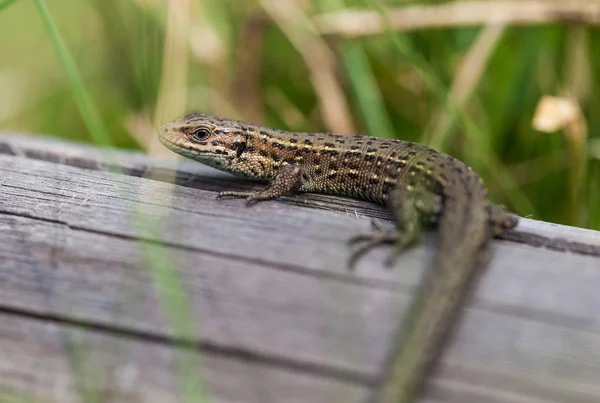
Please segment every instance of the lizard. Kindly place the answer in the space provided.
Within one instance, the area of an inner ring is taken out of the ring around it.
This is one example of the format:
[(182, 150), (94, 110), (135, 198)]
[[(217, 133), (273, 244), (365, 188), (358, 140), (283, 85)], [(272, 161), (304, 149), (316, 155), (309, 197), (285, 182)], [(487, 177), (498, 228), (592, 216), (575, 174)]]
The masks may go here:
[(390, 265), (399, 252), (418, 240), (423, 229), (438, 226), (439, 240), (433, 261), (401, 325), (399, 338), (380, 379), (381, 384), (372, 397), (373, 402), (408, 403), (414, 400), (440, 351), (477, 272), (488, 260), (489, 240), (516, 226), (519, 218), (488, 200), (486, 188), (481, 178), (467, 165), (451, 156), (418, 143), (360, 135), (288, 132), (238, 120), (193, 113), (163, 125), (159, 128), (159, 139), (163, 145), (176, 153), (234, 175), (269, 183), (264, 190), (253, 192), (225, 191), (216, 197), (244, 197), (248, 206), (260, 201), (275, 199), (292, 192), (310, 192), (330, 194), (366, 200), (387, 206), (395, 222), (395, 228), (390, 231), (374, 220), (375, 232), (354, 236), (350, 242), (356, 245), (349, 258), (350, 267), (367, 250), (380, 244), (394, 244), (386, 263)]

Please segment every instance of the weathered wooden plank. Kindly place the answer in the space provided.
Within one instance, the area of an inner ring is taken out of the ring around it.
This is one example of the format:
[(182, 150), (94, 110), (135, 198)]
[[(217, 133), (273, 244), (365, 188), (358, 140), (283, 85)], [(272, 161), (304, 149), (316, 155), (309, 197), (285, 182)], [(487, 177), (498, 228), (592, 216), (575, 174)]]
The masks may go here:
[(225, 402), (249, 402), (262, 403), (270, 401), (303, 402), (328, 402), (337, 401), (362, 402), (368, 389), (351, 383), (249, 360), (236, 359), (208, 351), (198, 352), (178, 349), (167, 344), (126, 337), (100, 331), (91, 331), (84, 327), (45, 322), (30, 318), (0, 313), (0, 350), (2, 354), (0, 361), (0, 401), (5, 402), (8, 395), (21, 396), (21, 402), (33, 402), (35, 398), (42, 402), (58, 402), (62, 403), (95, 401), (110, 402), (182, 402), (182, 388), (177, 354), (185, 354), (188, 361), (198, 365), (191, 377), (198, 395), (203, 390), (209, 399), (196, 401)]
[[(293, 371), (308, 377), (315, 373), (346, 390), (353, 382), (359, 396), (376, 376), (398, 325), (430, 255), (426, 246), (415, 248), (402, 255), (393, 271), (382, 267), (385, 250), (374, 251), (361, 261), (355, 273), (345, 269), (346, 239), (352, 234), (369, 230), (368, 215), (386, 216), (382, 209), (358, 201), (317, 195), (291, 197), (246, 209), (240, 200), (215, 201), (215, 191), (250, 186), (245, 183), (197, 164), (183, 164), (176, 176), (168, 162), (158, 162), (140, 154), (118, 154), (134, 175), (154, 174), (160, 179), (175, 175), (184, 187), (160, 181), (67, 166), (24, 157), (0, 156), (0, 310), (55, 320), (107, 329), (126, 329), (122, 343), (135, 343), (146, 337), (173, 339), (173, 333), (166, 321), (141, 249), (163, 241), (190, 298), (196, 335), (188, 347), (240, 361), (247, 354), (273, 371)], [(496, 401), (527, 402), (542, 401), (589, 402), (600, 399), (600, 341), (599, 296), (596, 285), (600, 279), (600, 257), (588, 248), (589, 255), (528, 246), (526, 237), (519, 242), (496, 241), (489, 270), (483, 275), (449, 348), (431, 379), (425, 401), (454, 402)], [(96, 149), (28, 139), (0, 138), (0, 151), (18, 148), (21, 154), (93, 168), (102, 156)], [(600, 246), (600, 233), (524, 220), (520, 227), (538, 236), (562, 237), (567, 241)], [(0, 352), (5, 335), (0, 325)], [(131, 220), (135, 211), (141, 219)]]

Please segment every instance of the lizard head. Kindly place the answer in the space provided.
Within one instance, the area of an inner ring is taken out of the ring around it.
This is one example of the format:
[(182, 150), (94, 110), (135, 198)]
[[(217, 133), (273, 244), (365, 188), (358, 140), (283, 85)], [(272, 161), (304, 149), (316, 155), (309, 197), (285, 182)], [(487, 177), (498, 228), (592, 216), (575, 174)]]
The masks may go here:
[(159, 130), (159, 139), (161, 143), (171, 150), (186, 157), (214, 167), (220, 169), (225, 169), (237, 160), (245, 150), (247, 142), (246, 128), (238, 121), (194, 113), (162, 125)]

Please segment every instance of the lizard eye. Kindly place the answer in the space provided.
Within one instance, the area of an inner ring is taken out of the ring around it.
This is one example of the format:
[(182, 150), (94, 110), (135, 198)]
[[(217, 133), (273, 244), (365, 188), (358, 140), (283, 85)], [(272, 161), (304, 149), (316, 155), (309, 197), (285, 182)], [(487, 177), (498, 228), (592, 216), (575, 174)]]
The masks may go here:
[(207, 139), (211, 134), (210, 130), (200, 127), (202, 128), (197, 128), (193, 129), (188, 132), (191, 137), (193, 137), (194, 140), (198, 141), (202, 141)]

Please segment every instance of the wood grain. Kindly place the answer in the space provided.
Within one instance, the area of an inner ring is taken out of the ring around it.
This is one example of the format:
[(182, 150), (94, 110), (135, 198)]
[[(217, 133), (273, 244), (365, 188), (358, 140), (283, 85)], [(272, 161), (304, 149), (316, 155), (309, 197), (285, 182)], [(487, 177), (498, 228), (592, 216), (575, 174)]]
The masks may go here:
[[(181, 351), (202, 361), (198, 374), (206, 382), (212, 402), (361, 402), (373, 386), (400, 321), (428, 261), (435, 236), (426, 237), (424, 245), (405, 252), (391, 271), (384, 268), (385, 249), (376, 250), (360, 261), (355, 272), (346, 270), (347, 240), (352, 234), (370, 230), (370, 216), (388, 217), (383, 209), (363, 202), (320, 195), (291, 196), (246, 209), (241, 200), (215, 200), (216, 191), (259, 187), (194, 163), (177, 164), (133, 153), (103, 153), (91, 147), (9, 135), (0, 138), (0, 391), (55, 402), (83, 401), (80, 384), (97, 372), (102, 374), (95, 386), (108, 401), (180, 401), (181, 387), (176, 358)], [(600, 233), (525, 219), (510, 239), (494, 241), (494, 254), (439, 365), (429, 381), (422, 402), (600, 402), (600, 292)], [(193, 334), (184, 336), (175, 332), (147, 257), (172, 266), (190, 304)], [(107, 161), (121, 168), (121, 173), (105, 172)], [(83, 357), (70, 347), (75, 341), (85, 346)]]

